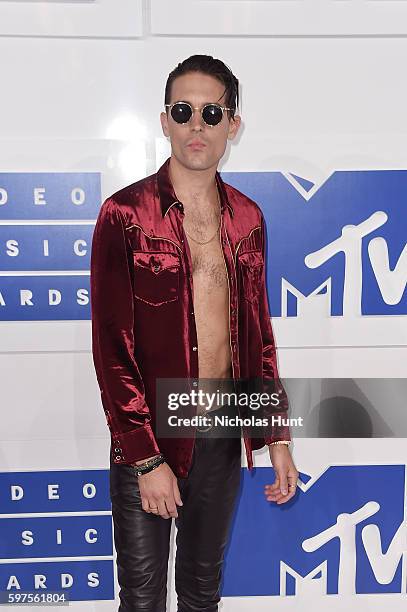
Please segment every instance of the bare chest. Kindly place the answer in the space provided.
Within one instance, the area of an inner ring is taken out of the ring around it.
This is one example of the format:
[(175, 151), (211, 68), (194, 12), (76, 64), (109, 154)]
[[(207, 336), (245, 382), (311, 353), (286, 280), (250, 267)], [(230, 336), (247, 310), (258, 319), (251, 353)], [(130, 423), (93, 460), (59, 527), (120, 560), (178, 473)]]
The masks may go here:
[(192, 261), (192, 271), (194, 282), (202, 285), (206, 285), (208, 289), (213, 288), (219, 288), (224, 287), (227, 281), (225, 263), (218, 239), (207, 245), (197, 245), (190, 242), (190, 246)]
[(227, 284), (226, 267), (220, 242), (219, 221), (215, 218), (194, 218), (190, 217), (184, 224), (184, 228), (186, 232), (192, 260), (192, 271), (194, 286), (202, 291), (222, 290)]

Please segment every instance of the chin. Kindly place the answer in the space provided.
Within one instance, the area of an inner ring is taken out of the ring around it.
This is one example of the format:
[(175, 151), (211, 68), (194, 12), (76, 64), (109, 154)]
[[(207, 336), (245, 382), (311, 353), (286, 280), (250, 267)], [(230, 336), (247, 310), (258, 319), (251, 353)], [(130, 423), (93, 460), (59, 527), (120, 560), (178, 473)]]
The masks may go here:
[(187, 149), (179, 153), (175, 151), (172, 153), (183, 166), (191, 170), (206, 170), (218, 164), (218, 159), (213, 157), (213, 155), (209, 156), (208, 151), (204, 150), (199, 152), (189, 151)]
[(188, 160), (191, 164), (191, 165), (195, 167), (210, 168), (219, 163), (219, 158), (213, 154), (209, 154), (209, 152), (204, 151), (197, 154), (188, 155)]
[(199, 154), (197, 155), (191, 154), (193, 155), (188, 155), (182, 158), (184, 165), (192, 169), (207, 169), (213, 165), (210, 160), (208, 160), (206, 155)]

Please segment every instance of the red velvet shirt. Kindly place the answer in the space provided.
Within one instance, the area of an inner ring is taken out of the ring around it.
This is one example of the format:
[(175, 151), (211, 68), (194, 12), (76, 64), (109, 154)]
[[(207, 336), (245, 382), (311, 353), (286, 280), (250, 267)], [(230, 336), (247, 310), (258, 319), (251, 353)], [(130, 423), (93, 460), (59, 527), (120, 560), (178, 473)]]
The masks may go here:
[[(129, 464), (162, 452), (176, 476), (183, 478), (188, 475), (195, 438), (160, 438), (155, 434), (156, 412), (156, 378), (198, 379), (198, 357), (199, 349), (194, 315), (191, 254), (183, 227), (183, 204), (178, 201), (170, 180), (168, 158), (157, 172), (122, 189), (105, 200), (100, 210), (94, 231), (91, 256), (91, 297), (93, 358), (103, 406), (111, 436), (111, 450), (114, 462)], [(265, 225), (262, 212), (254, 201), (223, 181), (216, 171), (216, 180), (221, 202), (220, 239), (228, 277), (229, 295), (230, 346), (233, 379), (260, 378), (266, 386), (272, 383), (280, 398), (277, 415), (287, 418), (288, 400), (283, 386), (278, 377), (276, 351), (269, 312), (265, 276)], [(252, 437), (245, 431), (243, 437), (249, 470), (253, 467), (252, 451), (276, 440), (290, 440), (290, 430), (286, 424), (276, 424), (261, 437)]]

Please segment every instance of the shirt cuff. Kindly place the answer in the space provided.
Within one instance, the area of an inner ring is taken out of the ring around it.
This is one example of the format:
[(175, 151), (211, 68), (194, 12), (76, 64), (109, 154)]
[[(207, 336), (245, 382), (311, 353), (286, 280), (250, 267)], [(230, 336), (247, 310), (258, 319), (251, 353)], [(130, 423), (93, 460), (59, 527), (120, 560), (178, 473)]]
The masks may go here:
[(269, 430), (264, 432), (264, 436), (265, 444), (269, 445), (273, 442), (280, 441), (291, 441), (292, 440), (289, 426), (275, 426), (277, 427), (267, 429)]
[(160, 453), (160, 450), (155, 439), (150, 423), (145, 423), (144, 425), (130, 431), (122, 433), (115, 433), (111, 432), (111, 450), (114, 463), (119, 464), (133, 464), (134, 462), (139, 461)]

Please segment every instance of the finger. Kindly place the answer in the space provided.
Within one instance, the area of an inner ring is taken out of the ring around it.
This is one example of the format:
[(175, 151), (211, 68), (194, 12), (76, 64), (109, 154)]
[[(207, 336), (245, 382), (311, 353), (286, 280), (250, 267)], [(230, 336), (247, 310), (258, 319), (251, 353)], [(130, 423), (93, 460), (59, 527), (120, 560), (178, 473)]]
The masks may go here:
[(149, 503), (148, 512), (154, 515), (158, 515), (159, 513), (159, 505), (158, 500), (152, 497), (148, 499)]
[(274, 496), (281, 493), (280, 492), (279, 489), (275, 489), (277, 490), (268, 491), (264, 491), (264, 495), (267, 497), (270, 496)]
[(267, 498), (267, 502), (268, 501), (276, 503), (280, 503), (282, 501), (286, 501), (286, 498), (289, 496), (283, 496), (281, 493), (272, 498)]
[[(149, 509), (150, 504), (148, 499), (144, 497), (142, 497), (142, 507), (145, 512), (150, 512), (150, 507)], [(153, 502), (152, 505), (154, 505)]]
[(152, 514), (159, 514), (159, 510), (158, 505), (155, 501), (151, 500), (150, 501), (150, 505), (148, 509), (148, 512)]
[(266, 499), (269, 501), (277, 501), (277, 499), (279, 499), (283, 497), (281, 493), (282, 492), (277, 491), (271, 494), (266, 494)]
[(295, 490), (292, 491), (292, 493), (290, 489), (290, 492), (286, 495), (284, 495), (280, 492), (270, 495), (266, 495), (266, 497), (267, 501), (271, 501), (275, 502), (279, 504), (284, 503), (290, 499), (295, 496)]
[(277, 504), (281, 505), (281, 504), (285, 503), (294, 497), (294, 493), (290, 493), (280, 498), (282, 499), (277, 500)]
[(279, 475), (280, 485), (280, 490), (283, 495), (287, 495), (288, 493), (288, 487), (287, 476), (282, 471)]
[(298, 481), (297, 478), (292, 478), (288, 477), (288, 486), (290, 491), (296, 489), (298, 485)]
[(177, 481), (175, 478), (174, 483), (173, 490), (175, 503), (179, 506), (182, 506), (183, 504), (178, 485)]
[(266, 484), (265, 487), (271, 490), (276, 490), (280, 488), (280, 481), (278, 476), (276, 476), (275, 481), (271, 484)]
[(165, 503), (169, 516), (174, 517), (178, 517), (177, 506), (176, 506), (174, 498), (165, 498)]
[(274, 491), (270, 492), (265, 492), (265, 496), (268, 501), (275, 501), (288, 498), (288, 496), (292, 497), (295, 493), (295, 489), (288, 489), (288, 493), (285, 495), (279, 490)]
[(279, 482), (276, 482), (270, 485), (265, 485), (264, 490), (267, 491), (272, 491), (279, 490), (280, 487)]
[(274, 500), (279, 496), (281, 496), (281, 492), (279, 488), (276, 488), (276, 489), (264, 491), (264, 493), (267, 499), (271, 499)]
[(164, 498), (161, 498), (156, 505), (158, 505), (159, 513), (159, 515), (163, 518), (167, 519), (170, 518), (170, 515), (169, 515), (166, 507)]
[(298, 483), (298, 475), (296, 476), (289, 476), (287, 477), (288, 483), (288, 491), (294, 495), (296, 494)]

